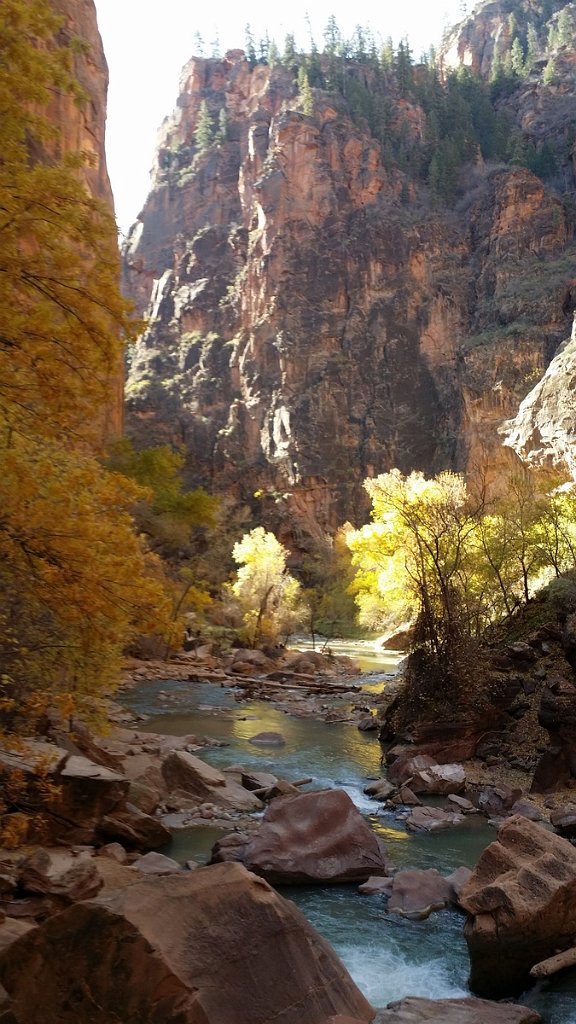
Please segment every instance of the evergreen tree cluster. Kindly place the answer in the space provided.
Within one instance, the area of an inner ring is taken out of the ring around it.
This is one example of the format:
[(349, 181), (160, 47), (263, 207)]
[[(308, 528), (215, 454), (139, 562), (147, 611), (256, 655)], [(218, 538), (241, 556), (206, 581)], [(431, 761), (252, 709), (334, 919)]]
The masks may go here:
[[(402, 201), (409, 202), (411, 183), (429, 186), (434, 202), (449, 203), (456, 199), (462, 167), (479, 159), (523, 165), (544, 178), (557, 171), (558, 155), (548, 142), (538, 148), (527, 142), (499, 108), (499, 100), (517, 88), (539, 61), (544, 82), (554, 80), (554, 53), (572, 40), (575, 30), (573, 9), (554, 0), (543, 0), (522, 11), (510, 2), (507, 27), (496, 47), (489, 82), (465, 67), (447, 72), (433, 49), (416, 61), (406, 38), (395, 47), (391, 38), (382, 43), (370, 29), (358, 25), (350, 39), (344, 38), (333, 15), (327, 20), (321, 49), (317, 45), (308, 22), (309, 40), (305, 51), (297, 47), (294, 34), (288, 33), (281, 48), (267, 36), (257, 41), (247, 24), (245, 38), (245, 54), (250, 65), (284, 66), (292, 73), (303, 115), (314, 117), (314, 90), (321, 90), (380, 144), (385, 165), (406, 175)], [(203, 100), (194, 139), (196, 157), (226, 138), (225, 116), (222, 110), (218, 126)], [(421, 130), (413, 130), (420, 120)]]

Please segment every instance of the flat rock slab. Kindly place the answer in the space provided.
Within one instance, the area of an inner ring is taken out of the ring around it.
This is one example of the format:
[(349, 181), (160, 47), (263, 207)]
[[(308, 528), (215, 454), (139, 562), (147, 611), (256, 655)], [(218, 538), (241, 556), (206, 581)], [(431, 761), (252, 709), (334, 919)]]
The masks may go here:
[(125, 782), (125, 777), (116, 771), (103, 765), (96, 763), (80, 755), (69, 756), (64, 766), (59, 773), (60, 779), (85, 779), (102, 781), (107, 782)]
[(17, 769), (26, 774), (36, 774), (40, 767), (53, 774), (65, 763), (69, 756), (69, 752), (65, 749), (45, 742), (27, 739), (22, 741), (21, 749), (15, 750), (0, 748), (0, 765), (12, 770)]
[(387, 1008), (376, 1015), (374, 1024), (542, 1024), (542, 1018), (538, 1013), (526, 1007), (508, 1004), (497, 1004), (486, 1000), (471, 998), (438, 1000), (411, 997), (390, 1004)]

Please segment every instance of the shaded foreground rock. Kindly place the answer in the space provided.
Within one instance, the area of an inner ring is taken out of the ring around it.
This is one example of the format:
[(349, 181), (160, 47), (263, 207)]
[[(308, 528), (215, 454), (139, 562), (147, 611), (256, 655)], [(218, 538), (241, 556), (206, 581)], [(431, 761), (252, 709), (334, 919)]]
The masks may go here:
[(524, 1006), (495, 1004), (482, 999), (471, 998), (457, 999), (434, 1000), (411, 997), (390, 1004), (376, 1016), (374, 1024), (541, 1024), (542, 1018), (538, 1013)]
[(514, 817), (506, 820), (499, 831), (497, 840), (484, 851), (470, 879), (460, 893), (460, 904), (470, 915), (465, 927), (471, 965), (470, 986), (475, 993), (492, 998), (518, 995), (530, 985), (530, 971), (534, 965), (572, 947), (576, 928), (576, 849), (566, 840), (523, 817)]
[[(258, 1024), (273, 1020), (277, 1024), (322, 1024), (328, 1017), (340, 1014), (368, 1024), (375, 1014), (325, 940), (318, 935), (293, 904), (276, 894), (266, 882), (234, 864), (223, 864), (179, 876), (151, 879), (70, 908), (23, 937), (0, 957), (0, 980), (11, 997), (16, 1024), (38, 1024), (38, 992), (42, 992), (42, 1019), (63, 1024), (110, 1024), (111, 1020), (133, 1021), (143, 1024)], [(111, 978), (122, 978), (121, 984), (111, 984)]]
[(358, 882), (366, 881), (371, 875), (387, 875), (384, 855), (377, 838), (345, 792), (337, 789), (276, 798), (267, 810), (261, 828), (245, 850), (246, 867), (275, 884), (292, 884)]

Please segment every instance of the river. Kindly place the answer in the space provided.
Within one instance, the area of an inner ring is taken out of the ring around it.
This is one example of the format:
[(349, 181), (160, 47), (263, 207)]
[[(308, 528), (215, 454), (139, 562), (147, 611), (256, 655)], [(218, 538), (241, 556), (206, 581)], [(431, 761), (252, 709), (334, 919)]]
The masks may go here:
[[(373, 733), (367, 734), (350, 725), (324, 723), (286, 714), (261, 701), (236, 702), (234, 691), (216, 685), (169, 680), (161, 683), (146, 683), (126, 694), (125, 701), (132, 711), (148, 716), (143, 729), (174, 735), (207, 735), (230, 745), (203, 749), (201, 757), (218, 768), (237, 763), (281, 776), (289, 781), (312, 776), (314, 788), (336, 787), (345, 789), (384, 841), (394, 868), (436, 867), (445, 874), (462, 864), (473, 867), (483, 847), (495, 838), (495, 831), (479, 817), (470, 817), (463, 827), (429, 835), (410, 835), (399, 818), (365, 796), (362, 790), (368, 778), (380, 775), (380, 747)], [(450, 909), (432, 915), (426, 922), (409, 921), (387, 913), (383, 896), (360, 896), (355, 886), (289, 888), (282, 893), (295, 902), (320, 933), (332, 944), (361, 990), (376, 1007), (408, 995), (441, 998), (467, 995), (468, 958), (463, 935), (463, 915)], [(519, 1001), (538, 1009), (546, 1024), (576, 1024), (576, 971), (570, 971), (548, 989), (533, 989)], [(205, 862), (221, 831), (208, 826), (178, 830), (167, 853), (182, 862), (190, 858)], [(367, 699), (387, 681), (382, 672), (392, 672), (399, 658), (385, 653), (381, 671), (373, 671), (379, 654), (362, 648), (364, 674), (353, 682), (361, 683)], [(286, 742), (283, 748), (263, 748), (250, 745), (249, 738), (260, 731), (281, 732)]]

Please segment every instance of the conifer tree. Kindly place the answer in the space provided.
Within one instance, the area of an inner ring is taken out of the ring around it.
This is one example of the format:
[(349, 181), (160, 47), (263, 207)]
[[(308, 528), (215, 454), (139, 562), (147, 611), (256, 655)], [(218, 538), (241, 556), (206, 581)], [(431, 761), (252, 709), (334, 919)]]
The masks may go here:
[(305, 67), (300, 67), (298, 74), (298, 89), (301, 99), (302, 111), (307, 116), (312, 116), (314, 112), (314, 100), (307, 73)]
[(528, 71), (537, 58), (539, 53), (539, 46), (538, 35), (535, 27), (533, 24), (529, 24), (527, 31), (527, 49), (525, 65)]
[(194, 132), (194, 139), (196, 150), (196, 156), (200, 156), (207, 150), (214, 140), (214, 128), (212, 118), (209, 111), (207, 102), (204, 98), (200, 104), (196, 126)]

